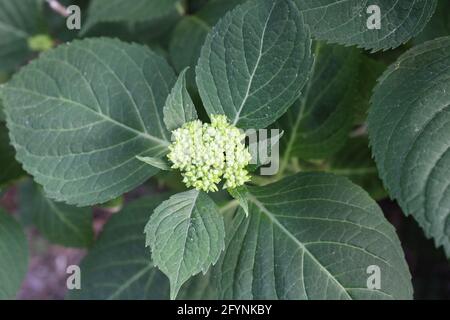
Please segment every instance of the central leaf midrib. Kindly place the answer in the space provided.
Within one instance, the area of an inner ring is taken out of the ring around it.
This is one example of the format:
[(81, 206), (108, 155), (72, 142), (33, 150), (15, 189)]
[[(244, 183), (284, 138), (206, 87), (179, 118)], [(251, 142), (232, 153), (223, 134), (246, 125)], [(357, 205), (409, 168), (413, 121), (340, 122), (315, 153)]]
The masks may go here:
[(315, 44), (314, 61), (313, 66), (312, 66), (310, 75), (310, 79), (304, 92), (303, 97), (300, 101), (300, 105), (298, 114), (295, 120), (293, 128), (291, 130), (291, 134), (288, 141), (287, 146), (283, 155), (283, 161), (279, 171), (281, 175), (285, 171), (289, 157), (292, 151), (293, 146), (295, 142), (297, 133), (302, 119), (303, 119), (305, 110), (312, 85), (316, 70), (317, 62), (321, 47), (321, 46), (318, 42)]
[[(85, 47), (79, 47), (79, 50), (86, 52), (92, 56), (100, 64), (109, 71), (109, 73), (115, 78), (126, 94), (128, 96), (132, 106), (136, 113), (139, 122), (145, 134), (148, 134), (145, 124), (142, 117), (141, 112), (137, 105), (135, 98), (131, 93), (129, 89), (119, 77), (115, 71), (111, 67), (111, 66), (106, 63), (101, 59), (91, 50)], [(136, 64), (134, 60), (130, 59), (134, 64)], [(123, 50), (117, 49), (120, 50), (123, 54)], [(129, 56), (125, 54), (128, 59)], [(91, 85), (88, 86), (92, 87)]]
[[(186, 247), (189, 231), (191, 227), (191, 223), (192, 215), (195, 209), (196, 203), (201, 192), (197, 191), (196, 190), (195, 195), (195, 196), (191, 198), (187, 198), (188, 201), (192, 201), (192, 205), (190, 207), (189, 211), (188, 222), (184, 238), (184, 242), (182, 255), (183, 259), (180, 259), (180, 263), (178, 264), (176, 277), (175, 277), (177, 285), (179, 283), (180, 271), (182, 263), (183, 265)], [(171, 286), (171, 293), (173, 289)]]
[(118, 296), (119, 295), (130, 286), (140, 278), (146, 273), (154, 267), (150, 263), (149, 265), (143, 268), (137, 272), (131, 277), (122, 285), (115, 290), (112, 294), (108, 296), (106, 300), (111, 300)]
[(24, 88), (8, 86), (4, 89), (10, 90), (14, 90), (39, 96), (50, 100), (54, 100), (78, 106), (105, 120), (123, 128), (145, 138), (145, 139), (150, 140), (159, 144), (163, 146), (168, 146), (169, 142), (148, 134), (147, 134), (120, 122), (119, 122), (104, 114), (96, 111), (85, 105), (76, 101), (70, 100), (63, 97), (56, 97), (47, 95)]
[(233, 123), (233, 125), (236, 125), (240, 118), (240, 115), (250, 95), (250, 90), (252, 86), (254, 77), (259, 66), (259, 64), (263, 55), (263, 50), (265, 34), (273, 11), (277, 3), (276, 1), (275, 1), (269, 13), (264, 25), (261, 36), (261, 40), (258, 57), (253, 70), (250, 76), (245, 96), (241, 103), (241, 104), (237, 110)]
[[(348, 299), (352, 300), (352, 298), (346, 290), (345, 288), (322, 264), (306, 247), (303, 243), (302, 243), (285, 227), (281, 224), (278, 220), (258, 199), (251, 195), (249, 195), (249, 201), (253, 202), (259, 209), (263, 213), (269, 218), (271, 222), (279, 228), (283, 232), (302, 249), (305, 253), (309, 255), (312, 260), (322, 269), (323, 269), (328, 276), (340, 287), (345, 294)], [(306, 288), (305, 283), (304, 278), (302, 280)], [(304, 259), (303, 261), (303, 268), (304, 266)]]

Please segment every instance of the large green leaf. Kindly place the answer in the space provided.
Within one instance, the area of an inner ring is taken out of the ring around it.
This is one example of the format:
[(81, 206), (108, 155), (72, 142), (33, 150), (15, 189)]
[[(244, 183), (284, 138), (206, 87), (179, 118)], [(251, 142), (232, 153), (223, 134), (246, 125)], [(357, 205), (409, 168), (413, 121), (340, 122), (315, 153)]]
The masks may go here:
[(282, 140), (283, 155), (287, 160), (292, 156), (308, 159), (324, 158), (338, 151), (346, 142), (353, 123), (354, 115), (352, 102), (356, 91), (358, 71), (361, 54), (357, 49), (325, 45), (316, 43), (316, 60), (313, 74), (304, 94), (286, 113), (280, 120), (281, 128), (286, 131)]
[(111, 22), (130, 22), (134, 23), (139, 22), (148, 22), (167, 15), (172, 11), (180, 0), (133, 0), (133, 4), (130, 4), (129, 1), (119, 0), (92, 0), (88, 10), (88, 17), (82, 29), (84, 33), (98, 23)]
[(28, 247), (25, 235), (20, 225), (9, 215), (0, 208), (0, 299), (13, 299), (21, 285), (22, 281), (25, 276), (28, 266)]
[(173, 196), (156, 208), (145, 229), (146, 237), (146, 244), (151, 247), (153, 262), (170, 278), (171, 288), (170, 293), (171, 299), (175, 299), (180, 288), (190, 277), (201, 272), (206, 273), (210, 266), (216, 263), (224, 247), (224, 241), (225, 235), (223, 218), (213, 200), (205, 193), (195, 190), (191, 190)]
[(32, 222), (45, 237), (52, 242), (66, 246), (73, 247), (87, 247), (92, 243), (93, 237), (92, 212), (90, 208), (79, 208), (60, 203), (55, 202), (49, 199), (43, 194), (42, 189), (31, 182), (32, 181), (28, 181), (20, 187), (20, 198), (21, 214), (26, 217), (31, 217)]
[(398, 59), (381, 77), (374, 93), (371, 111), (369, 115), (369, 133), (375, 159), (382, 178), (391, 196), (397, 200), (406, 214), (412, 214), (424, 230), (427, 236), (434, 238), (436, 245), (443, 245), (449, 257), (450, 255), (450, 85), (450, 37), (444, 37), (413, 48)]
[[(436, 0), (363, 0), (294, 0), (304, 15), (306, 21), (311, 28), (312, 34), (319, 40), (348, 45), (354, 45), (375, 51), (394, 48), (406, 42), (421, 31), (434, 13), (436, 5)], [(381, 29), (368, 29), (367, 21), (370, 16), (367, 12), (367, 8), (371, 5), (378, 5), (381, 11)]]
[(414, 43), (418, 44), (430, 40), (440, 37), (450, 35), (450, 1), (446, 0), (439, 0), (437, 7), (436, 12), (429, 23), (426, 26), (422, 32), (414, 39)]
[(28, 46), (28, 39), (39, 31), (39, 25), (42, 6), (42, 0), (0, 0), (0, 71), (12, 71), (32, 57), (32, 52)]
[[(412, 297), (412, 288), (408, 268), (398, 239), (393, 227), (388, 223), (379, 207), (362, 189), (344, 178), (322, 173), (302, 173), (264, 187), (249, 187), (249, 219), (241, 210), (235, 217), (227, 233), (226, 250), (215, 268), (218, 278), (220, 298), (231, 299), (408, 299)], [(369, 275), (366, 270), (373, 265), (380, 267), (380, 290), (368, 289), (367, 284)]]
[(223, 15), (237, 5), (244, 2), (244, 0), (209, 0), (201, 10), (194, 15), (185, 16), (176, 26), (172, 35), (169, 48), (170, 57), (176, 71), (180, 72), (189, 66), (190, 68), (187, 73), (188, 85), (191, 86), (195, 85), (194, 69), (200, 55), (201, 48), (204, 43), (208, 33), (210, 32), (212, 28)]
[(81, 290), (74, 290), (69, 293), (69, 298), (74, 299), (167, 299), (169, 292), (169, 283), (164, 275), (153, 266), (149, 252), (145, 247), (145, 238), (143, 230), (150, 214), (164, 198), (157, 196), (150, 198), (144, 198), (127, 205), (124, 210), (116, 214), (108, 221), (98, 239), (88, 254), (81, 263), (80, 267), (82, 271)]
[(15, 159), (15, 152), (14, 148), (10, 144), (10, 138), (9, 140), (7, 129), (4, 124), (0, 122), (0, 186), (5, 185), (21, 177), (24, 173), (21, 167)]
[(210, 114), (224, 114), (236, 125), (242, 128), (263, 128), (272, 123), (284, 113), (300, 95), (300, 91), (308, 79), (313, 60), (311, 53), (311, 41), (308, 29), (305, 25), (301, 14), (293, 3), (289, 0), (274, 1), (270, 0), (251, 0), (229, 12), (214, 28), (209, 34), (203, 47), (196, 71), (198, 88), (206, 110)]
[(138, 160), (136, 156), (160, 157), (166, 152), (170, 137), (163, 123), (163, 107), (169, 92), (176, 80), (174, 73), (165, 60), (143, 46), (123, 43), (117, 40), (103, 38), (76, 41), (45, 53), (23, 69), (8, 82), (3, 91), (3, 98), (11, 140), (17, 151), (17, 157), (27, 171), (34, 176), (36, 181), (43, 185), (49, 197), (72, 204), (87, 205), (109, 201), (137, 186), (156, 173), (157, 169)]

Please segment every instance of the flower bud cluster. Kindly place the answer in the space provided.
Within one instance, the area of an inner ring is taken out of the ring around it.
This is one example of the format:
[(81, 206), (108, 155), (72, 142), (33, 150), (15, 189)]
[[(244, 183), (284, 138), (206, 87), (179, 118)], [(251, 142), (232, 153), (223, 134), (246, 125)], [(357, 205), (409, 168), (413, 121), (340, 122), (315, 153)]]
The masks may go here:
[(199, 120), (192, 121), (184, 124), (181, 128), (177, 129), (172, 132), (172, 143), (169, 147), (170, 151), (168, 155), (169, 160), (173, 163), (172, 168), (181, 170), (183, 181), (187, 187), (190, 187), (207, 192), (219, 190), (217, 186), (224, 178), (224, 189), (232, 189), (245, 183), (251, 179), (246, 168), (252, 158), (244, 143), (245, 135), (238, 129), (229, 123), (225, 115), (211, 115), (211, 123), (203, 123)]

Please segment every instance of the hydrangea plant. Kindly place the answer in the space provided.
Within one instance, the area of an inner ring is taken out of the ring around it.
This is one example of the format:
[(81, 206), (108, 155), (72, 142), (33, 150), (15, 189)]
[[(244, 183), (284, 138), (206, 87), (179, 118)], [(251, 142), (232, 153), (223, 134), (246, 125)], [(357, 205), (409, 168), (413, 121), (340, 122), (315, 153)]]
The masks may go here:
[[(407, 215), (411, 214), (437, 246), (450, 256), (450, 111), (450, 28), (442, 22), (449, 5), (441, 3), (434, 17), (438, 0), (374, 0), (369, 3), (381, 8), (381, 28), (368, 28), (368, 1), (242, 0), (184, 1), (152, 0), (92, 0), (87, 2), (82, 30), (66, 31), (64, 20), (39, 0), (0, 0), (0, 71), (3, 84), (0, 88), (0, 188), (7, 191), (15, 184), (18, 190), (21, 219), (34, 226), (52, 243), (89, 249), (81, 264), (82, 288), (68, 292), (67, 298), (204, 299), (409, 299), (414, 297), (410, 274), (398, 236), (376, 202), (388, 195), (396, 200)], [(0, 298), (14, 297), (27, 270), (28, 248), (22, 226), (10, 215), (0, 209)], [(285, 132), (279, 144), (266, 147), (279, 170), (275, 175), (263, 176), (258, 169), (267, 165), (259, 152), (268, 143), (261, 140), (261, 130), (275, 128)], [(94, 238), (92, 208), (111, 208), (121, 211), (111, 216), (98, 238)], [(243, 132), (259, 132), (256, 159)], [(277, 146), (281, 157), (275, 159)]]

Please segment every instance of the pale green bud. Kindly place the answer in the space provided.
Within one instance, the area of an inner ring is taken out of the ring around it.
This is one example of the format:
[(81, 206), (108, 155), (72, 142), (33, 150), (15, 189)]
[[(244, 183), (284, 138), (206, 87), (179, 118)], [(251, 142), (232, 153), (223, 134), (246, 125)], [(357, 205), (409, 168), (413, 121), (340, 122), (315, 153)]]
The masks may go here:
[(169, 153), (167, 156), (173, 164), (172, 168), (181, 170), (183, 181), (187, 187), (192, 187), (207, 192), (219, 190), (217, 186), (224, 178), (224, 188), (235, 188), (250, 180), (250, 176), (245, 168), (249, 163), (251, 159), (251, 155), (243, 142), (245, 137), (238, 129), (230, 124), (225, 115), (211, 115), (211, 124), (207, 123), (202, 124), (199, 120), (192, 121), (184, 124), (181, 128), (177, 129), (172, 132), (172, 143), (169, 147)]

